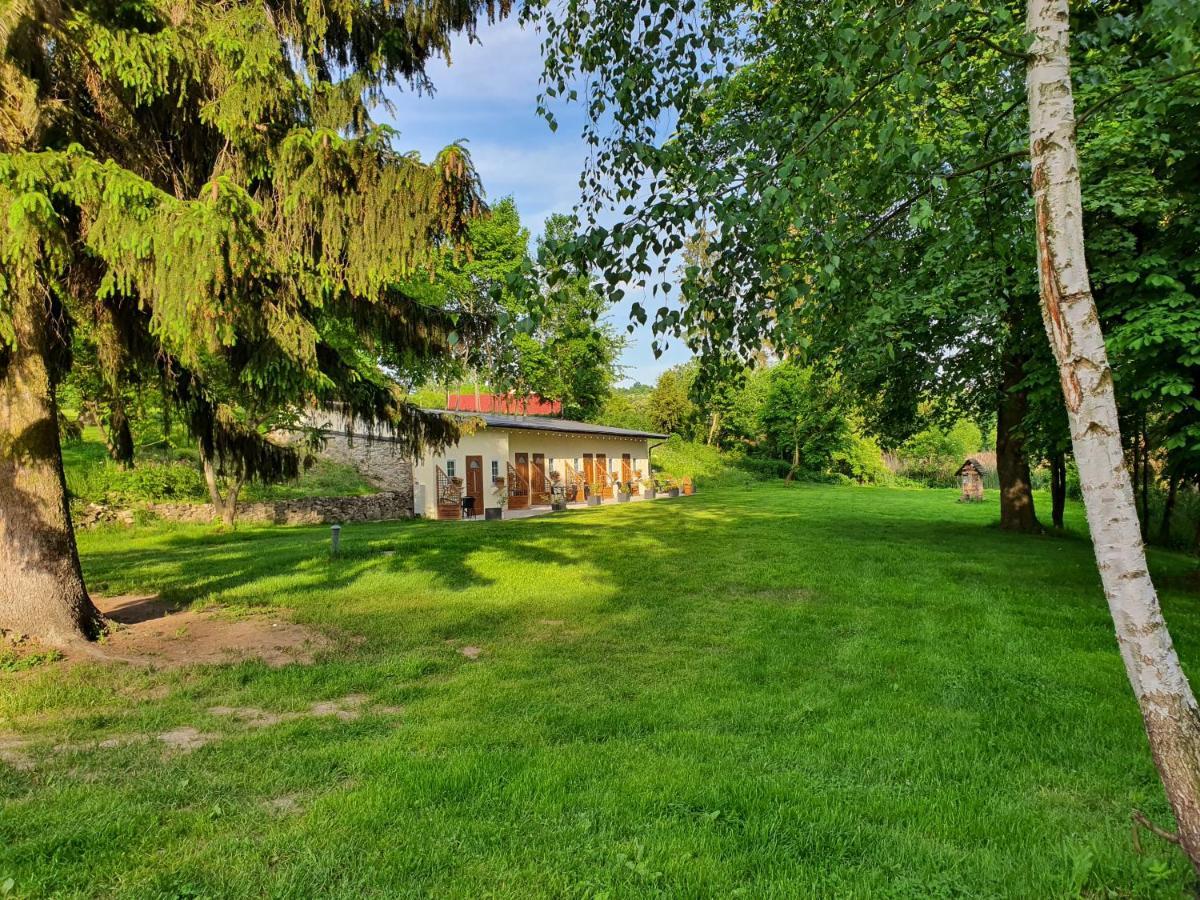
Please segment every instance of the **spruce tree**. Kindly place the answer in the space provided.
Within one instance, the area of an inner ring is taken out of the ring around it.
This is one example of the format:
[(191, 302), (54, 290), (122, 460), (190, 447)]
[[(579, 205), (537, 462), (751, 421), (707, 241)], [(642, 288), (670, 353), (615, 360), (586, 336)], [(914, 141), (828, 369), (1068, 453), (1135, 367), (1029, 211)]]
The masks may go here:
[(451, 310), (422, 306), (402, 285), (461, 244), (469, 221), (481, 211), (480, 187), (465, 150), (452, 145), (428, 165), (393, 148), (394, 132), (370, 118), (387, 85), (399, 82), (426, 89), (425, 63), (432, 54), (447, 54), (454, 33), (473, 35), (481, 17), (507, 14), (508, 0), (335, 0), (229, 0), (219, 3), (196, 0), (10, 0), (0, 12), (0, 287), (0, 615), (0, 627), (60, 643), (98, 635), (103, 624), (84, 586), (70, 520), (59, 441), (55, 389), (71, 366), (72, 331), (85, 323), (107, 377), (117, 387), (125, 371), (153, 371), (209, 462), (237, 478), (273, 478), (296, 473), (297, 451), (267, 440), (245, 412), (320, 400), (343, 403), (348, 412), (417, 446), (452, 439), (453, 424), (409, 406), (378, 364), (380, 353), (416, 360), (443, 353), (471, 323)]

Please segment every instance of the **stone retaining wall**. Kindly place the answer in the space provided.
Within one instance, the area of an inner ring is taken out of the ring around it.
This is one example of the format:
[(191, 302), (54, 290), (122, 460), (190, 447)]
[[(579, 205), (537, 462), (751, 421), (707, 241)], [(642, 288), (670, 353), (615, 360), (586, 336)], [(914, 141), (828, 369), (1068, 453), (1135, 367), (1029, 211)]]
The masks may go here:
[[(389, 491), (371, 495), (354, 497), (304, 498), (283, 501), (239, 503), (237, 521), (243, 523), (290, 525), (383, 521), (408, 518), (412, 516), (411, 491), (406, 495), (399, 492)], [(190, 523), (208, 523), (216, 519), (211, 504), (184, 504), (146, 503), (143, 508), (162, 519)]]
[(362, 436), (351, 437), (338, 433), (328, 433), (319, 455), (338, 462), (351, 465), (378, 489), (406, 496), (410, 511), (412, 506), (413, 480), (412, 460), (401, 452), (400, 445), (383, 437), (370, 438)]

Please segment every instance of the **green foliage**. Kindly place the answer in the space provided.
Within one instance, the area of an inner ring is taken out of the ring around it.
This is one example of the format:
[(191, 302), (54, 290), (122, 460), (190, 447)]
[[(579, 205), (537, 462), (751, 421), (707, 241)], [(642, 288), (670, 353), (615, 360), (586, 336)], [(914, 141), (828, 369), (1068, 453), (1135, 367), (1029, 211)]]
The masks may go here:
[(600, 411), (592, 420), (598, 423), (618, 427), (650, 432), (655, 431), (657, 426), (651, 411), (651, 390), (646, 389), (638, 391), (616, 390), (606, 398)]
[(955, 484), (954, 473), (966, 459), (982, 450), (983, 436), (981, 429), (975, 423), (968, 420), (959, 420), (947, 429), (936, 425), (930, 425), (911, 437), (896, 450), (901, 462), (901, 473), (904, 477), (932, 486), (946, 487)]
[[(0, 232), (0, 369), (48, 333), (57, 379), (66, 373), (73, 336), (89, 345), (109, 404), (119, 402), (132, 382), (153, 379), (210, 460), (230, 477), (268, 480), (296, 476), (300, 453), (269, 441), (269, 430), (313, 402), (337, 402), (363, 420), (389, 429), (413, 449), (453, 438), (453, 424), (410, 407), (380, 362), (385, 354), (415, 366), (448, 353), (461, 335), (473, 336), (488, 324), (465, 309), (433, 307), (404, 289), (405, 283), (465, 246), (470, 222), (481, 212), (479, 183), (464, 148), (452, 145), (427, 164), (392, 147), (393, 131), (370, 121), (369, 109), (396, 78), (424, 87), (424, 61), (448, 49), (451, 34), (474, 31), (480, 12), (507, 12), (507, 3), (385, 4), (370, 3), (210, 4), (145, 0), (124, 4), (16, 2), (0, 18), (0, 213), (8, 226)], [(15, 346), (14, 316), (30, 324), (29, 346)]]
[(809, 367), (803, 367), (792, 362), (784, 362), (771, 369), (766, 395), (760, 414), (760, 420), (767, 444), (777, 458), (790, 460), (794, 474), (810, 477), (829, 472), (833, 467), (836, 455), (850, 448), (849, 412), (838, 379)]
[[(195, 450), (171, 448), (163, 439), (139, 448), (137, 464), (127, 468), (110, 459), (97, 429), (85, 429), (83, 440), (64, 446), (64, 466), (69, 495), (77, 503), (98, 503), (126, 507), (145, 502), (209, 502), (208, 490), (200, 470), (198, 456)], [(241, 494), (242, 501), (277, 500), (305, 497), (358, 496), (375, 491), (352, 466), (319, 459), (295, 480), (272, 484), (251, 483)]]
[[(14, 649), (0, 648), (0, 673), (9, 673), (22, 672), (65, 659), (61, 651), (53, 650), (26, 652), (20, 652)], [(0, 884), (0, 896), (9, 893), (11, 889), (11, 878), (7, 883), (10, 887), (6, 890)]]
[(617, 363), (626, 340), (604, 319), (611, 301), (594, 286), (588, 268), (581, 268), (561, 249), (575, 237), (576, 220), (557, 213), (546, 220), (545, 230), (538, 243), (537, 254), (545, 282), (542, 295), (526, 302), (521, 313), (534, 317), (537, 326), (528, 334), (517, 334), (514, 339), (518, 363), (514, 377), (517, 386), (548, 399), (561, 401), (565, 418), (589, 419), (599, 413), (618, 375)]
[[(1012, 428), (1037, 456), (1059, 455), (1068, 442), (1058, 380), (1037, 312), (1037, 268), (1029, 203), (1023, 4), (917, 1), (886, 10), (866, 2), (694, 4), (691, 0), (604, 0), (598, 4), (537, 5), (531, 13), (549, 33), (543, 112), (556, 97), (579, 101), (585, 114), (584, 139), (596, 147), (581, 178), (591, 227), (577, 246), (580, 255), (612, 272), (612, 284), (664, 294), (673, 288), (657, 258), (683, 258), (681, 301), (633, 312), (661, 335), (681, 336), (702, 356), (705, 369), (740, 368), (766, 345), (786, 354), (802, 352), (837, 368), (871, 432), (893, 447), (924, 427), (920, 410), (930, 400), (980, 421), (994, 414), (1001, 398), (1029, 393), (1030, 413)], [(1197, 373), (1197, 187), (1200, 183), (1200, 4), (1106, 1), (1072, 3), (1072, 63), (1090, 263), (1121, 404), (1165, 458), (1164, 474), (1194, 483), (1200, 475), (1200, 378)]]
[(669, 440), (652, 450), (652, 466), (655, 471), (675, 478), (714, 479), (727, 472), (730, 467), (729, 462), (718, 448), (697, 442), (688, 441), (678, 435), (673, 435)]
[(83, 502), (94, 502), (127, 507), (139, 502), (206, 502), (209, 495), (203, 478), (196, 464), (180, 461), (145, 461), (131, 468), (126, 468), (107, 460), (97, 465), (82, 469), (67, 469), (68, 489), (73, 498)]
[(684, 363), (666, 370), (659, 377), (648, 401), (649, 415), (656, 431), (690, 437), (694, 432), (698, 410), (692, 398), (697, 367), (692, 363)]
[(529, 294), (514, 289), (531, 266), (528, 252), (529, 232), (522, 227), (512, 198), (505, 198), (486, 216), (472, 222), (468, 230), (470, 256), (443, 256), (432, 281), (426, 284), (414, 282), (412, 289), (442, 306), (457, 306), (496, 318), (503, 326), (458, 344), (452, 359), (441, 360), (431, 373), (446, 382), (466, 378), (488, 390), (513, 391), (520, 395), (534, 394), (562, 404), (564, 417), (583, 419), (598, 415), (617, 375), (617, 361), (625, 340), (603, 319), (608, 304), (586, 275), (558, 256), (556, 248), (573, 235), (574, 220), (558, 214), (548, 217), (545, 232), (538, 240), (538, 255), (542, 262), (544, 283)]
[(875, 439), (852, 428), (844, 445), (832, 453), (831, 471), (860, 484), (884, 485), (891, 484), (894, 480), (893, 474), (884, 461), (882, 449)]

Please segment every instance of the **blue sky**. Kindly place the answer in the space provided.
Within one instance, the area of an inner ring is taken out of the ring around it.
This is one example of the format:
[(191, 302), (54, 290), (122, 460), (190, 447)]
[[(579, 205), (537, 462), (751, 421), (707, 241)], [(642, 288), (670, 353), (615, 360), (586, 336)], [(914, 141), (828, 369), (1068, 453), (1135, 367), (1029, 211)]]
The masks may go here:
[[(433, 97), (394, 90), (389, 97), (395, 109), (389, 114), (380, 111), (377, 116), (400, 131), (397, 148), (418, 150), (427, 160), (448, 143), (465, 139), (490, 201), (512, 194), (525, 224), (535, 236), (550, 213), (571, 211), (580, 198), (578, 179), (587, 150), (579, 135), (581, 116), (577, 107), (557, 107), (558, 130), (553, 133), (535, 111), (541, 65), (539, 34), (520, 28), (514, 17), (494, 26), (481, 28), (476, 44), (460, 38), (454, 45), (450, 67), (440, 59), (432, 61), (428, 70), (437, 90)], [(689, 357), (687, 348), (675, 341), (657, 361), (652, 354), (649, 328), (639, 328), (630, 338), (622, 359), (627, 381), (638, 380), (652, 384), (662, 370)], [(612, 322), (623, 329), (628, 321), (628, 302), (638, 298), (634, 296), (613, 311)]]

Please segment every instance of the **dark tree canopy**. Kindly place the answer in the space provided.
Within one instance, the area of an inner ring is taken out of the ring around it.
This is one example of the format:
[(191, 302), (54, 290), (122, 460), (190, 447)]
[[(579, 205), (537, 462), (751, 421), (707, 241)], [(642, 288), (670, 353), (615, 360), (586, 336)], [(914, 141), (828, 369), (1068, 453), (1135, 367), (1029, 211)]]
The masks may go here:
[[(82, 322), (113, 392), (135, 371), (159, 378), (208, 459), (238, 477), (274, 478), (296, 472), (297, 452), (269, 441), (255, 423), (264, 411), (329, 400), (415, 446), (444, 443), (455, 435), (452, 423), (412, 407), (378, 364), (383, 352), (419, 359), (446, 353), (459, 334), (482, 326), (472, 317), (417, 302), (403, 287), (416, 272), (434, 269), (441, 254), (460, 252), (469, 222), (482, 211), (480, 186), (464, 148), (452, 145), (427, 164), (393, 147), (394, 132), (370, 119), (384, 86), (399, 79), (424, 89), (427, 58), (448, 51), (452, 34), (473, 34), (481, 15), (507, 14), (507, 1), (457, 0), (381, 4), (364, 0), (203, 3), (142, 0), (113, 4), (63, 0), (15, 0), (0, 15), (0, 209), (7, 224), (0, 238), (0, 487), (32, 510), (63, 507), (61, 477), (31, 477), (35, 469), (61, 469), (58, 446), (37, 424), (54, 417), (54, 388), (69, 367), (73, 327)], [(11, 565), (37, 572), (42, 551), (14, 547), (10, 535), (0, 535)], [(0, 595), (0, 628), (29, 617), (4, 609), (17, 602)], [(50, 532), (70, 531), (63, 510), (44, 519)]]

